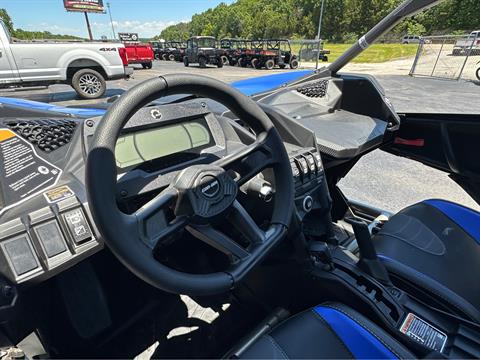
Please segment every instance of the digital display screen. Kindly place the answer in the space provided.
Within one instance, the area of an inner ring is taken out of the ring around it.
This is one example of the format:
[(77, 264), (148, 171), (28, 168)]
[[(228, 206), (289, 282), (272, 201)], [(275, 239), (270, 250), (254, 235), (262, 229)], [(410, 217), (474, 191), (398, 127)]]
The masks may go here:
[(120, 136), (117, 142), (115, 152), (117, 167), (123, 169), (133, 167), (149, 161), (157, 159), (177, 153), (187, 151), (198, 150), (211, 144), (213, 140), (209, 129), (204, 123), (197, 121), (191, 121), (159, 128), (151, 129), (125, 134)]

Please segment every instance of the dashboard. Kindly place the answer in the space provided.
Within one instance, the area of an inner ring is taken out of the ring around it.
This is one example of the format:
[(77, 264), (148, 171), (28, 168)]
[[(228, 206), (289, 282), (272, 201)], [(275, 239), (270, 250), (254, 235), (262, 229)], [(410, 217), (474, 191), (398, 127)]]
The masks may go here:
[[(48, 279), (102, 249), (103, 241), (97, 230), (89, 209), (85, 185), (85, 164), (91, 140), (102, 117), (88, 118), (62, 117), (38, 113), (19, 113), (21, 117), (11, 110), (12, 116), (0, 118), (0, 269), (0, 273), (12, 284), (32, 284)], [(329, 196), (326, 184), (324, 159), (346, 159), (356, 157), (381, 145), (385, 134), (398, 123), (398, 119), (384, 96), (369, 79), (349, 77), (331, 79), (316, 79), (281, 89), (256, 100), (270, 118), (284, 140), (290, 159), (290, 164), (295, 181), (295, 202), (299, 219), (303, 218), (312, 211), (328, 207)], [(117, 164), (117, 201), (125, 212), (133, 212), (170, 184), (179, 171), (193, 164), (206, 164), (233, 153), (253, 142), (255, 138), (248, 127), (226, 110), (204, 99), (195, 99), (171, 104), (151, 104), (134, 114), (119, 136), (115, 152)], [(262, 186), (269, 186), (274, 193), (275, 185), (266, 170), (261, 177)], [(248, 194), (250, 190), (247, 186), (243, 191)]]

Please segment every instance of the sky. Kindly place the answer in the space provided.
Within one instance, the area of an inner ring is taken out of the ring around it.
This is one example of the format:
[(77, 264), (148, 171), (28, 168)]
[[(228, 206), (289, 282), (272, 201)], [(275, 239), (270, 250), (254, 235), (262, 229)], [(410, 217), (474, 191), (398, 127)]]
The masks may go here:
[[(137, 32), (141, 38), (149, 38), (159, 34), (167, 26), (183, 21), (187, 21), (195, 14), (216, 6), (222, 2), (229, 4), (234, 0), (104, 0), (104, 4), (110, 2), (112, 15), (116, 32)], [(87, 30), (83, 13), (66, 12), (63, 6), (63, 0), (0, 0), (0, 8), (5, 8), (11, 16), (14, 23), (14, 27), (29, 30), (49, 31), (58, 34), (69, 34), (88, 38)], [(89, 16), (94, 37), (99, 38), (103, 35), (112, 38), (112, 30), (108, 14), (97, 14), (91, 13)]]

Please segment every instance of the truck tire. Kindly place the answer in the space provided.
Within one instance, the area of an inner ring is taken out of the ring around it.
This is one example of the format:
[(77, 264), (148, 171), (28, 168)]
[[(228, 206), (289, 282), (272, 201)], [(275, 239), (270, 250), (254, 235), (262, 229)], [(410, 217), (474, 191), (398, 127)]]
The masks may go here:
[(146, 63), (142, 63), (141, 65), (143, 69), (146, 69), (147, 67)]
[[(217, 61), (217, 67), (219, 68), (223, 68), (224, 64), (223, 60), (221, 59), (223, 58), (218, 58)], [(228, 58), (227, 61), (228, 63)]]
[(198, 61), (199, 63), (199, 67), (202, 68), (206, 68), (207, 64), (207, 62), (206, 58), (202, 56), (203, 57), (200, 57)]
[(480, 67), (479, 67), (476, 72), (476, 76), (479, 81), (480, 81)]
[(172, 54), (171, 53), (168, 57), (169, 61), (175, 61), (175, 56)]
[(257, 58), (253, 58), (251, 61), (251, 64), (252, 68), (256, 69), (260, 68), (258, 67), (259, 65), (259, 60)]
[(185, 67), (188, 67), (189, 65), (189, 60), (187, 56), (184, 56), (183, 61)]
[(155, 60), (160, 60), (160, 55), (159, 54), (155, 54)]
[(77, 71), (72, 77), (71, 84), (74, 89), (81, 98), (88, 99), (94, 99), (99, 98), (105, 94), (106, 90), (106, 82), (103, 76), (98, 72), (92, 69), (86, 68)]
[(166, 54), (162, 54), (162, 60), (166, 61), (167, 59), (167, 55)]
[(271, 70), (273, 69), (275, 65), (275, 61), (272, 59), (268, 59), (265, 63), (265, 67), (267, 70)]
[(151, 62), (149, 62), (145, 64), (145, 68), (148, 69), (152, 69), (153, 65), (153, 63)]
[(290, 62), (290, 68), (293, 69), (297, 69), (299, 65), (298, 60), (296, 59), (292, 59)]
[(230, 62), (227, 56), (223, 55), (222, 57), (221, 55), (221, 59), (220, 57), (222, 63), (224, 64), (222, 65), (230, 65)]

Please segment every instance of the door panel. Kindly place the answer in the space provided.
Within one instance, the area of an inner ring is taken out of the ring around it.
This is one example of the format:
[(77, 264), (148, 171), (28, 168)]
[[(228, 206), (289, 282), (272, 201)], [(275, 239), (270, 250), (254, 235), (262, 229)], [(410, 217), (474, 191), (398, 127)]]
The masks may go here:
[(382, 150), (401, 156), (413, 159), (451, 174), (451, 177), (476, 199), (480, 199), (480, 143), (480, 115), (432, 114), (406, 114), (401, 116), (401, 127), (396, 133), (393, 141), (383, 146)]
[(11, 58), (10, 50), (8, 46), (10, 44), (4, 44), (0, 38), (0, 83), (10, 83), (18, 81), (18, 72), (14, 62)]

